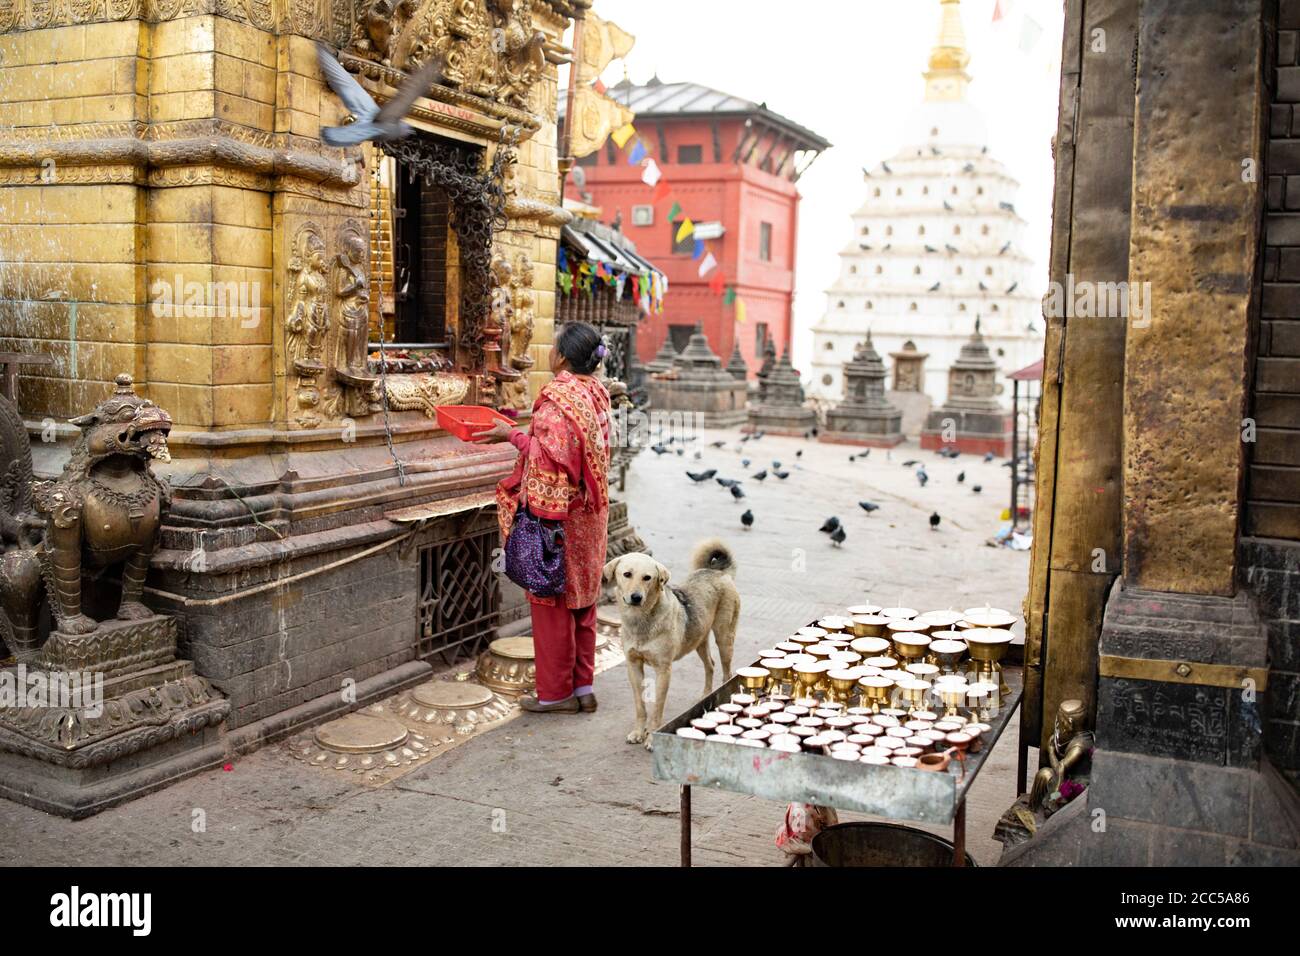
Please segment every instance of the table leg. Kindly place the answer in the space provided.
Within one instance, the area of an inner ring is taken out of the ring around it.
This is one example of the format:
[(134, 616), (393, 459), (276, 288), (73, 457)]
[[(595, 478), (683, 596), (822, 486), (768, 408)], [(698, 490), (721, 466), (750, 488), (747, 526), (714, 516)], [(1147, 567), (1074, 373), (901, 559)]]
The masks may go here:
[(688, 784), (679, 787), (680, 797), (680, 866), (687, 868), (692, 867), (691, 856), (691, 834), (692, 830), (691, 809), (691, 788)]
[(954, 822), (954, 853), (952, 865), (957, 868), (965, 865), (965, 854), (966, 806), (965, 799), (961, 799), (957, 807)]

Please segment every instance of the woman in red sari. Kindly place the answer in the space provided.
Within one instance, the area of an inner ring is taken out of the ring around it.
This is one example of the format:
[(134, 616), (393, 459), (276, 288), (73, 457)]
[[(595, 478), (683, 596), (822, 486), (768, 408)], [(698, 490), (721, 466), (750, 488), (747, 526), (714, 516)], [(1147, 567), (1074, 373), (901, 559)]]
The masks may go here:
[(600, 592), (607, 537), (610, 400), (607, 388), (593, 376), (607, 351), (597, 331), (586, 323), (572, 322), (561, 328), (551, 354), (552, 378), (536, 399), (529, 433), (500, 423), (479, 434), (478, 441), (508, 440), (521, 451), (512, 474), (498, 484), (496, 494), (502, 544), (506, 541), (523, 493), (527, 507), (537, 518), (562, 523), (566, 583), (563, 597), (540, 597), (529, 593), (536, 663), (536, 692), (520, 699), (521, 708), (532, 712), (589, 713), (598, 707), (593, 689), (596, 636), (596, 605)]

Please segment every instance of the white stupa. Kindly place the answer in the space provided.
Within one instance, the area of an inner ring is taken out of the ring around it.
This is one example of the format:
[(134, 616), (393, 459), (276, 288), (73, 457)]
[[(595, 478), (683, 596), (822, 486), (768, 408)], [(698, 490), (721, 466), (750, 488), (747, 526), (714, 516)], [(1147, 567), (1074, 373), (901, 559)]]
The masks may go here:
[(808, 393), (835, 403), (843, 396), (842, 369), (869, 328), (876, 347), (892, 370), (890, 354), (910, 345), (926, 357), (922, 387), (934, 407), (946, 400), (949, 368), (972, 333), (977, 316), (991, 353), (1006, 374), (1042, 358), (1044, 325), (1040, 300), (1027, 288), (1031, 263), (1020, 246), (1025, 223), (1014, 208), (1018, 184), (987, 150), (987, 130), (982, 114), (966, 99), (969, 59), (957, 0), (941, 0), (940, 38), (930, 55), (923, 103), (913, 112), (904, 149), (864, 173), (868, 196), (853, 216), (853, 238), (841, 252), (840, 276), (829, 290), (827, 311), (815, 328)]

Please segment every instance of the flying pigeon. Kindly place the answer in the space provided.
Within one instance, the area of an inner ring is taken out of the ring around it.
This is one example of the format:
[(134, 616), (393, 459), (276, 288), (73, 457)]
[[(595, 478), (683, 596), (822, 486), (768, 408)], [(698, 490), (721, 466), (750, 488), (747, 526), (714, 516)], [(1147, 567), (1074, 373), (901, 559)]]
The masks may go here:
[(940, 150), (934, 146), (929, 146), (933, 156), (938, 156), (942, 155)]
[(958, 248), (948, 243), (945, 243), (945, 250), (952, 254), (956, 254), (960, 252)]
[(1015, 207), (1012, 203), (1004, 201), (999, 201), (999, 208), (1013, 213), (1015, 212)]
[(742, 514), (741, 519), (742, 524), (746, 530), (750, 529), (754, 523), (754, 517), (752, 510), (748, 510)]
[(941, 520), (940, 516), (937, 512), (933, 512), (929, 518), (929, 522), (931, 530), (937, 530)]
[(840, 547), (845, 540), (847, 536), (843, 527), (838, 527), (830, 533), (830, 537), (833, 547)]
[(934, 253), (938, 251), (938, 249), (925, 243), (924, 248), (927, 253)]
[(1011, 284), (1006, 290), (1006, 294), (1009, 294), (1015, 291), (1018, 286), (1018, 281)]
[(988, 291), (987, 286), (981, 281), (979, 281), (978, 286), (981, 291)]
[(860, 507), (869, 514), (879, 509), (879, 505), (872, 502), (864, 501), (858, 501)]
[(914, 459), (910, 459), (903, 462), (902, 465), (904, 467), (913, 467), (918, 465), (920, 463)]
[(999, 249), (998, 255), (1004, 255), (1010, 248), (1013, 242), (1008, 241)]
[(693, 482), (699, 483), (707, 481), (712, 478), (717, 474), (716, 469), (710, 469), (701, 473), (696, 473), (689, 471), (685, 472)]
[(941, 283), (937, 281), (927, 290), (930, 292), (934, 292), (939, 290)]
[(943, 208), (946, 210), (951, 211), (953, 208), (947, 200), (943, 200)]
[(354, 121), (342, 127), (322, 127), (319, 134), (326, 145), (336, 147), (356, 145), (366, 141), (382, 142), (406, 138), (415, 130), (403, 120), (415, 100), (426, 93), (441, 75), (442, 59), (432, 57), (404, 80), (393, 97), (380, 107), (351, 74), (347, 72), (324, 44), (317, 43), (317, 60), (327, 83), (348, 110)]
[(974, 171), (975, 168), (973, 163), (968, 162), (963, 166), (962, 171), (966, 173), (970, 173)]
[(714, 480), (721, 486), (727, 488), (736, 487), (741, 483), (737, 480), (718, 477)]
[(840, 527), (840, 520), (834, 516), (827, 519), (826, 520), (819, 529), (822, 533), (829, 533)]
[(888, 163), (882, 160), (881, 162), (881, 166), (884, 172), (888, 174), (892, 174), (892, 170)]

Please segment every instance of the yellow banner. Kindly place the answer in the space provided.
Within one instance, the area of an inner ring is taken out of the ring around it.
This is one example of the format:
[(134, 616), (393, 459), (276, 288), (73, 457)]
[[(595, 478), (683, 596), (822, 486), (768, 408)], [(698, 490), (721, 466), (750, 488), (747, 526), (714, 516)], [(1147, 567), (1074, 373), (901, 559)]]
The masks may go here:
[(585, 85), (594, 82), (614, 59), (625, 57), (635, 44), (635, 38), (612, 22), (603, 20), (589, 12), (585, 15), (579, 60), (576, 66), (577, 83)]
[(615, 132), (615, 143), (619, 142), (617, 132), (629, 127), (634, 115), (632, 111), (591, 87), (583, 85), (576, 88), (574, 112), (576, 117), (571, 138), (571, 154), (577, 158), (587, 156), (600, 148), (611, 134)]

